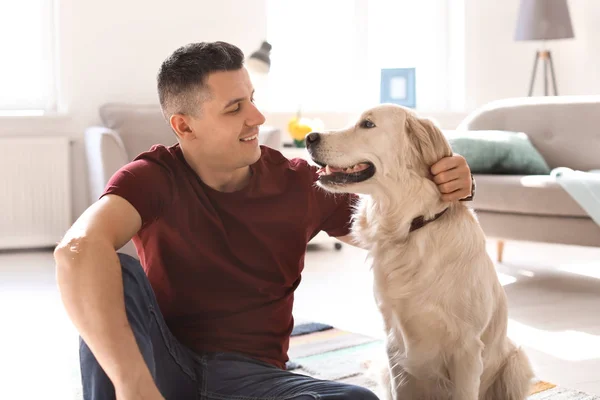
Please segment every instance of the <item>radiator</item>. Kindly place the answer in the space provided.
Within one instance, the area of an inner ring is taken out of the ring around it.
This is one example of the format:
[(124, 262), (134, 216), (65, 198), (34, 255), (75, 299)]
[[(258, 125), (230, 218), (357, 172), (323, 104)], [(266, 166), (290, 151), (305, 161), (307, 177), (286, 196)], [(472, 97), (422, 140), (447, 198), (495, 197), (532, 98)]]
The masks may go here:
[(72, 196), (71, 183), (70, 140), (65, 137), (0, 137), (0, 249), (16, 249), (54, 247), (69, 227), (71, 223)]

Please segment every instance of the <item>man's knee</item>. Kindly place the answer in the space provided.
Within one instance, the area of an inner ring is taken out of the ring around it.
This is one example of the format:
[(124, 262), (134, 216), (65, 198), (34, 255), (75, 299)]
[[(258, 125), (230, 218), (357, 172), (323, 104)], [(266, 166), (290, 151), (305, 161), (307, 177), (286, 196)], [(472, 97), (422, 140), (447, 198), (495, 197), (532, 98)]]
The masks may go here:
[(139, 261), (131, 256), (122, 253), (118, 253), (119, 260), (121, 265), (122, 279), (126, 312), (130, 323), (135, 333), (136, 329), (140, 329), (145, 326), (145, 321), (151, 318), (150, 309), (155, 308), (155, 299), (153, 290), (147, 277)]
[(117, 253), (121, 267), (123, 287), (125, 294), (136, 297), (142, 296), (142, 297), (146, 298), (152, 290), (147, 277), (139, 261), (136, 259), (126, 254), (121, 253)]
[(129, 255), (122, 253), (117, 253), (123, 275), (123, 279), (130, 279), (134, 281), (137, 281), (145, 278), (145, 273), (139, 261), (133, 257)]

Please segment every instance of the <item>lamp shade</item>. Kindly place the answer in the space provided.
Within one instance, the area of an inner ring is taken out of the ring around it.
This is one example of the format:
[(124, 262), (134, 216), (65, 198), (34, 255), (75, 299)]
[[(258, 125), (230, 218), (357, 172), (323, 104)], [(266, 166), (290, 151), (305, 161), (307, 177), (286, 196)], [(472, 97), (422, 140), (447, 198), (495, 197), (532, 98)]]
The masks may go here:
[(272, 48), (271, 44), (265, 41), (264, 41), (261, 46), (258, 50), (252, 53), (246, 62), (249, 68), (258, 73), (268, 73), (270, 69), (271, 62), (270, 57), (270, 52)]
[(521, 0), (517, 25), (515, 39), (519, 41), (534, 40), (548, 40), (574, 38), (574, 35), (567, 0)]

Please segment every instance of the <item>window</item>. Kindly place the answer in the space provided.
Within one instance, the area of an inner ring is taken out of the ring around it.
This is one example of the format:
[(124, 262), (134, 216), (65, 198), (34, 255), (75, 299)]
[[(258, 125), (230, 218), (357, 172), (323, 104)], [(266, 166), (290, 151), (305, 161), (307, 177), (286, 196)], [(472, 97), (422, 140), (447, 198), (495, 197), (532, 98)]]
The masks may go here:
[(397, 68), (414, 67), (416, 71), (416, 96), (418, 109), (428, 111), (448, 111), (459, 110), (463, 107), (464, 65), (464, 29), (462, 0), (319, 0), (267, 0), (267, 39), (273, 46), (271, 71), (269, 75), (268, 111), (285, 112), (295, 111), (299, 106), (305, 111), (356, 111), (379, 102), (380, 75), (382, 68)]
[(269, 110), (286, 111), (295, 110), (300, 106), (304, 109), (327, 109), (332, 103), (341, 108), (351, 106), (353, 92), (361, 65), (357, 63), (356, 44), (356, 11), (351, 0), (269, 0), (267, 7), (267, 39), (273, 46), (271, 54), (271, 70), (268, 77), (269, 91)]
[(0, 1), (0, 53), (2, 59), (0, 65), (0, 113), (15, 114), (19, 113), (30, 114), (42, 114), (48, 111), (55, 111), (57, 103), (56, 77), (55, 30), (55, 23), (54, 4), (53, 0), (21, 0), (17, 1)]

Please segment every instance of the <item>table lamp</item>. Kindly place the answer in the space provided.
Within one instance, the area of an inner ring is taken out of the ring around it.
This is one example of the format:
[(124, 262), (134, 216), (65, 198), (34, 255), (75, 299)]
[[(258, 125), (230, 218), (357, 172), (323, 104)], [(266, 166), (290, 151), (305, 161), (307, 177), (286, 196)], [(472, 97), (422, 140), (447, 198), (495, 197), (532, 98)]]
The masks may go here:
[(521, 0), (516, 32), (515, 37), (516, 41), (524, 41), (541, 40), (543, 45), (541, 50), (536, 51), (529, 89), (528, 95), (532, 96), (534, 83), (539, 60), (542, 60), (544, 67), (544, 95), (548, 95), (548, 67), (550, 70), (554, 95), (557, 95), (557, 88), (552, 58), (550, 50), (545, 48), (545, 40), (552, 40), (573, 38), (574, 36), (567, 0)]

